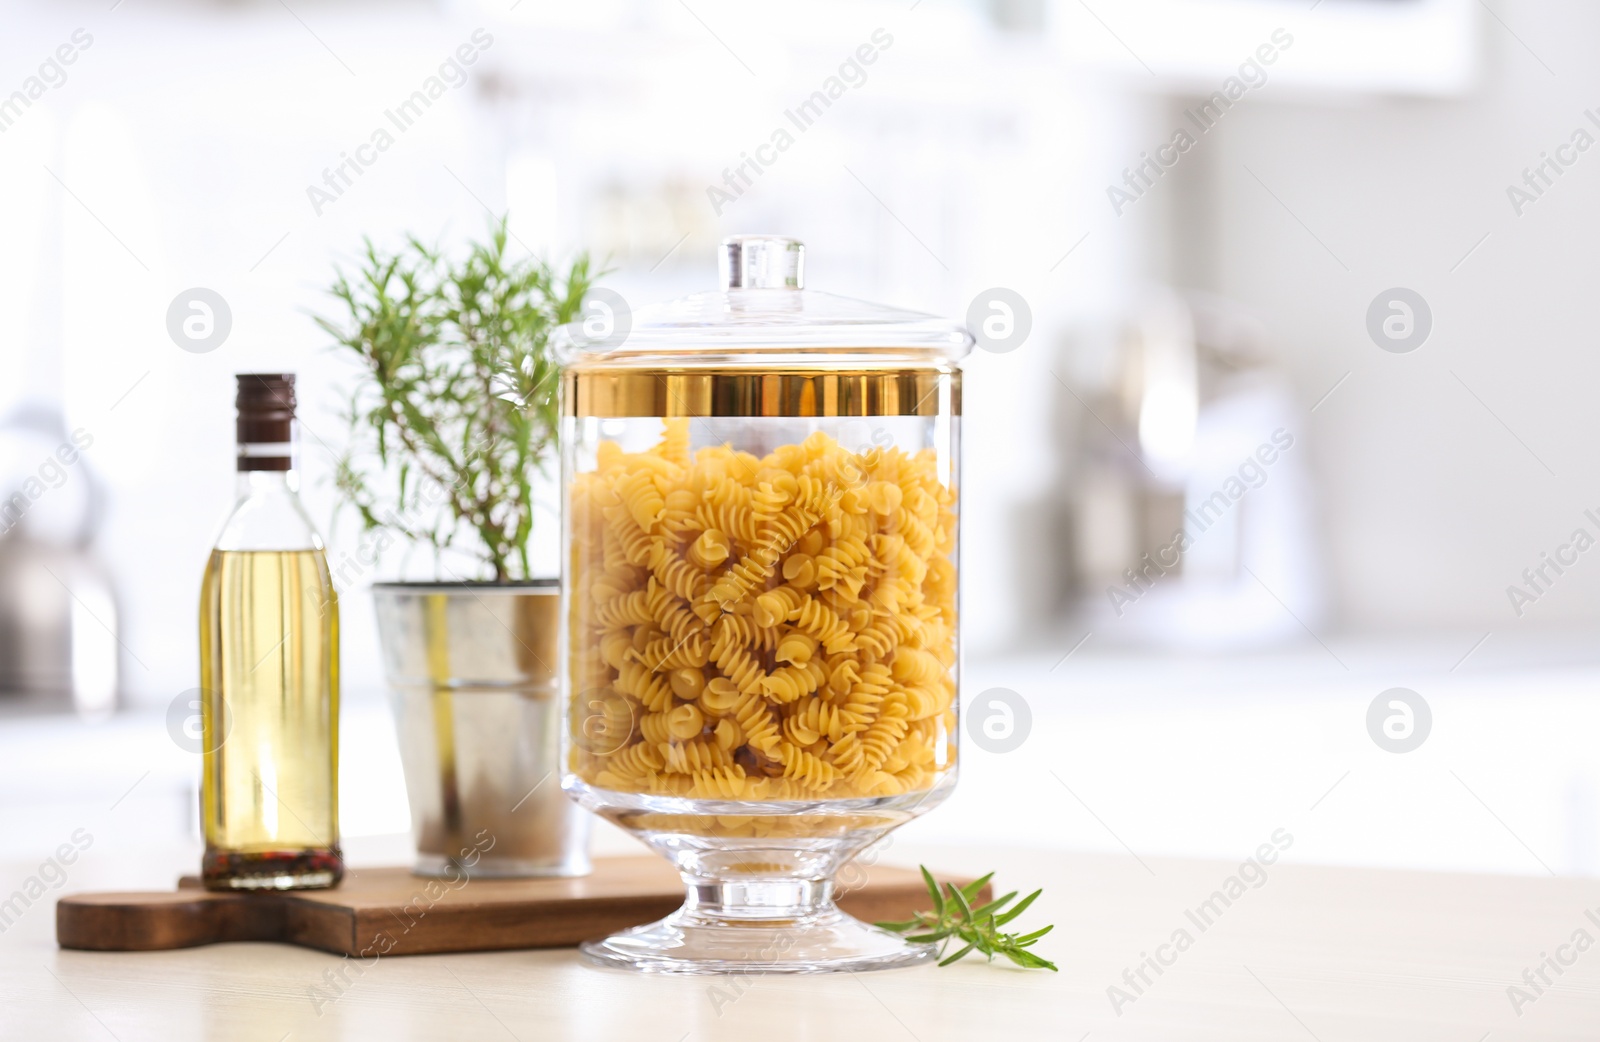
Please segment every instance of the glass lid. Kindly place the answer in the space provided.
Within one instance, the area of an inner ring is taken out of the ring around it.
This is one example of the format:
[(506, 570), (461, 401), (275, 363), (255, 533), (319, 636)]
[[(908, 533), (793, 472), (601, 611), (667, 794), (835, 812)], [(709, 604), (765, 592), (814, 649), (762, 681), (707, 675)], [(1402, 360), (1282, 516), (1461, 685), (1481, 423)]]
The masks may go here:
[(877, 368), (887, 365), (932, 365), (948, 367), (969, 352), (974, 340), (961, 325), (933, 315), (898, 309), (804, 288), (804, 245), (794, 238), (740, 234), (723, 240), (718, 251), (722, 288), (630, 311), (620, 295), (605, 289), (595, 291), (585, 303), (585, 317), (558, 329), (552, 341), (559, 360), (569, 368), (700, 367), (855, 365)]

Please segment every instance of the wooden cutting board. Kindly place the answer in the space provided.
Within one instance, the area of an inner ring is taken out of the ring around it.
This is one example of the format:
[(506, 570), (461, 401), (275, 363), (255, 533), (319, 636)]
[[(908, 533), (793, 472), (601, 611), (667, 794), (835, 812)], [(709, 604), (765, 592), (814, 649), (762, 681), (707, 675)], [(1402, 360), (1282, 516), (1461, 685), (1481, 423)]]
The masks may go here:
[[(412, 954), (574, 946), (581, 941), (659, 919), (679, 907), (685, 895), (681, 879), (663, 858), (597, 858), (592, 874), (579, 878), (434, 880), (417, 877), (404, 867), (348, 871), (342, 884), (335, 889), (248, 893), (206, 891), (195, 878), (184, 878), (176, 892), (94, 893), (63, 897), (56, 908), (57, 941), (62, 948), (102, 951), (152, 951), (235, 941), (276, 941), (347, 955)], [(929, 907), (927, 889), (916, 871), (875, 865), (865, 870), (865, 882), (840, 896), (840, 908), (865, 922), (901, 920)], [(990, 888), (984, 887), (980, 900), (990, 900)], [(961, 885), (967, 879), (939, 877)]]

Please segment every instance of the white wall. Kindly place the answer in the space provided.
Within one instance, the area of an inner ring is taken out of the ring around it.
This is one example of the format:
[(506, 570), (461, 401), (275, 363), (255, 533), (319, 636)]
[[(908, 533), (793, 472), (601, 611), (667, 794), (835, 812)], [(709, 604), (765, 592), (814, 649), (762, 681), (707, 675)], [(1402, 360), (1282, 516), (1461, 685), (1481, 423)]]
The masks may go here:
[[(1600, 217), (1600, 146), (1583, 155), (1540, 200), (1516, 216), (1505, 189), (1581, 125), (1600, 136), (1582, 112), (1600, 102), (1600, 74), (1591, 57), (1600, 11), (1575, 0), (1542, 3), (1508, 0), (1494, 9), (1522, 42), (1494, 20), (1484, 22), (1488, 71), (1478, 91), (1460, 100), (1354, 102), (1264, 94), (1233, 111), (1203, 145), (1180, 227), (1202, 232), (1177, 277), (1246, 301), (1266, 318), (1303, 400), (1309, 407), (1349, 371), (1350, 377), (1311, 417), (1337, 604), (1346, 628), (1458, 627), (1491, 631), (1600, 619), (1600, 555), (1588, 554), (1518, 619), (1505, 589), (1580, 526), (1600, 533), (1580, 512), (1600, 504), (1591, 458), (1600, 423), (1593, 401), (1600, 363), (1592, 305), (1600, 246), (1592, 232)], [(1407, 355), (1380, 351), (1366, 333), (1365, 314), (1375, 295), (1394, 285), (1415, 288), (1432, 306), (1434, 330), (1423, 347)]]
[[(1035, 310), (1034, 338), (1019, 352), (975, 359), (966, 388), (965, 555), (970, 643), (979, 650), (1001, 646), (1044, 615), (1050, 577), (1032, 566), (1045, 533), (1028, 527), (1026, 507), (1054, 493), (1051, 371), (1071, 324), (1110, 313), (1145, 262), (1149, 218), (1101, 227), (1079, 253), (1060, 259), (1099, 218), (1099, 185), (1118, 170), (1159, 109), (1096, 74), (1068, 71), (1040, 39), (997, 34), (973, 4), (837, 4), (803, 11), (710, 2), (695, 7), (714, 35), (676, 4), (604, 5), (573, 12), (463, 2), (435, 7), (310, 6), (298, 21), (277, 4), (24, 5), (0, 41), (0, 70), (17, 82), (80, 27), (92, 36), (61, 87), (49, 91), (0, 137), (6, 223), (26, 260), (0, 269), (0, 300), (16, 320), (0, 348), (0, 411), (27, 399), (54, 400), (97, 440), (86, 461), (109, 491), (110, 509), (95, 551), (113, 573), (121, 600), (124, 690), (133, 702), (161, 706), (196, 683), (195, 597), (207, 549), (230, 500), (234, 372), (298, 371), (306, 496), (337, 560), (355, 545), (351, 525), (333, 526), (329, 466), (344, 437), (337, 411), (352, 372), (313, 325), (336, 261), (350, 262), (364, 233), (392, 242), (402, 231), (457, 242), (509, 207), (519, 238), (560, 255), (582, 245), (618, 267), (609, 282), (638, 304), (713, 286), (713, 242), (736, 231), (782, 231), (808, 240), (811, 286), (963, 319), (974, 293), (997, 284), (1021, 291)], [(880, 26), (895, 40), (853, 90), (737, 203), (717, 215), (704, 192)], [(334, 202), (315, 212), (306, 192), (479, 26), (495, 37), (461, 89), (450, 92)], [(211, 354), (183, 353), (166, 334), (165, 310), (179, 291), (197, 285), (220, 291), (233, 311), (229, 340)], [(396, 575), (397, 557), (344, 592), (345, 677), (352, 688), (381, 685), (365, 580)], [(427, 578), (430, 563), (419, 554), (411, 574)]]
[[(1050, 374), (1073, 372), (1069, 334), (1107, 323), (1146, 282), (1165, 279), (1238, 297), (1265, 316), (1305, 405), (1351, 374), (1311, 418), (1340, 621), (1347, 627), (1524, 627), (1590, 619), (1600, 568), (1586, 557), (1519, 620), (1504, 588), (1570, 535), (1600, 493), (1584, 476), (1593, 374), (1585, 279), (1598, 149), (1518, 219), (1503, 189), (1575, 128), (1598, 91), (1581, 45), (1600, 18), (1577, 4), (1508, 4), (1499, 12), (1557, 76), (1493, 22), (1486, 82), (1469, 99), (1408, 101), (1309, 96), (1286, 70), (1296, 51), (1126, 217), (1110, 215), (1103, 187), (1169, 131), (1175, 109), (1122, 53), (1074, 66), (1047, 39), (996, 33), (971, 5), (929, 2), (910, 10), (885, 2), (788, 11), (730, 3), (698, 5), (721, 42), (675, 4), (601, 5), (563, 15), (467, 2), (374, 14), (362, 5), (313, 8), (316, 37), (276, 5), (22, 6), (0, 44), (16, 80), (82, 25), (95, 37), (68, 77), (0, 138), (5, 228), (26, 259), (0, 266), (0, 299), (10, 316), (0, 405), (53, 394), (98, 440), (90, 460), (113, 494), (99, 553), (116, 570), (125, 622), (125, 685), (136, 700), (159, 705), (194, 684), (194, 595), (205, 550), (230, 493), (231, 374), (258, 367), (301, 372), (309, 494), (319, 519), (331, 515), (324, 441), (339, 444), (338, 387), (347, 372), (311, 324), (335, 259), (352, 255), (362, 234), (466, 235), (507, 206), (525, 240), (561, 253), (582, 243), (617, 261), (613, 284), (639, 302), (709, 286), (712, 242), (731, 232), (785, 230), (809, 240), (811, 285), (961, 318), (975, 292), (997, 284), (1020, 290), (1035, 309), (1034, 338), (1019, 352), (974, 357), (967, 380), (964, 562), (968, 644), (985, 653), (1052, 624), (1062, 411), (1075, 408)], [(316, 216), (304, 190), (479, 24), (496, 35), (484, 62), (340, 200)], [(703, 191), (879, 25), (896, 39), (869, 77), (735, 206), (715, 215)], [(231, 340), (213, 355), (185, 355), (165, 336), (164, 312), (176, 291), (197, 284), (221, 290), (235, 311)], [(1435, 332), (1419, 352), (1380, 352), (1364, 333), (1367, 303), (1394, 284), (1415, 287), (1433, 304)], [(352, 685), (379, 683), (369, 609), (359, 591), (346, 602), (346, 671)], [(1078, 38), (1104, 29), (1071, 5), (1055, 6), (1056, 28)], [(1311, 54), (1317, 19), (1296, 14), (1297, 46)], [(1151, 27), (1112, 20), (1141, 52)], [(329, 533), (336, 556), (354, 533)]]

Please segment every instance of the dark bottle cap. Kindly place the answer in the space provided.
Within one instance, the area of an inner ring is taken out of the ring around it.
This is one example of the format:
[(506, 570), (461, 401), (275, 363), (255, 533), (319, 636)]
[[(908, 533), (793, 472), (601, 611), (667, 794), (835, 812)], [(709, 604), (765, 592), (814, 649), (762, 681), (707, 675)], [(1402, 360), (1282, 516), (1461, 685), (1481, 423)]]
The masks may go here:
[(292, 458), (296, 401), (294, 373), (282, 374), (238, 374), (236, 404), (238, 412), (236, 424), (238, 451), (237, 470), (242, 471), (260, 470), (285, 471), (292, 469)]

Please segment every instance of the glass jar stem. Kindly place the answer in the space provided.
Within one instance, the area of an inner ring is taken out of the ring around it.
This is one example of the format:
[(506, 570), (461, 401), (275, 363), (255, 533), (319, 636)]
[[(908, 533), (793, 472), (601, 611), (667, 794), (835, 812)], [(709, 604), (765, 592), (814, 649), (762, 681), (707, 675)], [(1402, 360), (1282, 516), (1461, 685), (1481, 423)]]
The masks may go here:
[(831, 880), (763, 879), (733, 881), (700, 879), (686, 874), (687, 897), (681, 913), (691, 917), (707, 920), (765, 921), (803, 919), (831, 909), (833, 905), (833, 885)]

